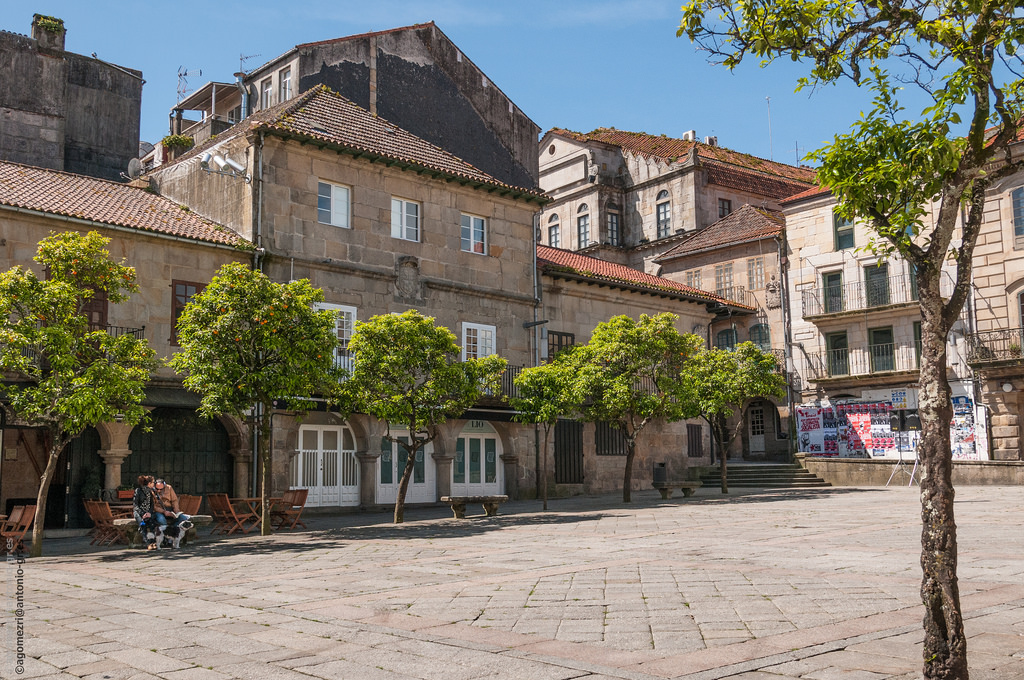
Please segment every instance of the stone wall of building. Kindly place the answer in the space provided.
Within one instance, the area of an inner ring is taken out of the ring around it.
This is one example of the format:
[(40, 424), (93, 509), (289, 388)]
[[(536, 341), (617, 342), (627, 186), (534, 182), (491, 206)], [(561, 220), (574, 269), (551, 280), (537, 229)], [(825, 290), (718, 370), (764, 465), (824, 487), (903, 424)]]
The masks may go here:
[(0, 83), (0, 159), (109, 179), (118, 181), (132, 158), (138, 157), (142, 80), (141, 72), (64, 51), (65, 31), (51, 32), (42, 27), (36, 14), (30, 37), (0, 31), (0, 72), (5, 74)]

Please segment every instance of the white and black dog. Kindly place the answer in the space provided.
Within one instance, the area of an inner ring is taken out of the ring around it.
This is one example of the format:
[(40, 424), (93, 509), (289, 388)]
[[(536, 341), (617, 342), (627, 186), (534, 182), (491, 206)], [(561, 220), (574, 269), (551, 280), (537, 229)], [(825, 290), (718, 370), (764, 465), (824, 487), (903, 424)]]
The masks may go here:
[(172, 548), (178, 549), (182, 541), (193, 524), (187, 518), (172, 525), (165, 525), (147, 522), (140, 526), (140, 531), (147, 545), (152, 545), (158, 550), (164, 547), (165, 541), (169, 543)]
[(175, 549), (179, 548), (189, 529), (193, 528), (193, 523), (186, 519), (166, 527), (161, 527), (162, 530), (158, 537), (157, 542), (158, 548), (165, 539), (170, 541), (171, 547)]

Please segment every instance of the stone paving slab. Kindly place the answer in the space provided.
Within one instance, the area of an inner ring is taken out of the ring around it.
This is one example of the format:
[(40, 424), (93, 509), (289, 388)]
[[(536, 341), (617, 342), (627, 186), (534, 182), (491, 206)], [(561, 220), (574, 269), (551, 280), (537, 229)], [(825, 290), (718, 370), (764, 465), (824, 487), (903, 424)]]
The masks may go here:
[[(753, 680), (919, 680), (921, 661), (919, 535), (919, 496), (913, 488), (738, 490), (726, 497), (708, 488), (687, 499), (660, 500), (656, 492), (634, 493), (634, 503), (624, 506), (613, 496), (554, 499), (547, 514), (534, 502), (506, 502), (500, 516), (453, 520), (444, 508), (411, 508), (405, 525), (392, 526), (385, 514), (310, 515), (309, 531), (216, 539), (174, 552), (90, 547), (84, 539), (47, 540), (47, 557), (25, 562), (24, 666), (15, 674), (16, 633), (12, 624), (14, 562), (6, 564), (0, 632), (0, 677), (216, 680), (223, 678), (476, 680), (482, 678)], [(967, 487), (958, 490), (956, 509), (960, 543), (960, 580), (973, 680), (1024, 679), (1024, 488)]]

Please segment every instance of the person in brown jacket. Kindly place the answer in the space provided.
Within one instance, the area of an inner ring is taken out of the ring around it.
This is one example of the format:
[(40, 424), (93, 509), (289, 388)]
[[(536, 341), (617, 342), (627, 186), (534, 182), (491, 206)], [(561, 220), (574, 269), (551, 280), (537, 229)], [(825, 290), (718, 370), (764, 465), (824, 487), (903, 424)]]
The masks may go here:
[(154, 486), (154, 513), (159, 524), (176, 526), (180, 521), (190, 518), (180, 511), (178, 496), (171, 485), (167, 484), (163, 479), (156, 479)]

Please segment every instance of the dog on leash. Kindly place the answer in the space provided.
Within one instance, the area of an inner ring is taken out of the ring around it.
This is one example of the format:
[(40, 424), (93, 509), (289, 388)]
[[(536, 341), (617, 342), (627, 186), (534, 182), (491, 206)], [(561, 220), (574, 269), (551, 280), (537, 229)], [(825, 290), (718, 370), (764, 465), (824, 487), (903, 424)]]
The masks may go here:
[(139, 525), (139, 530), (140, 534), (150, 550), (155, 549), (160, 549), (164, 539), (164, 531), (165, 527), (155, 522), (148, 521)]

